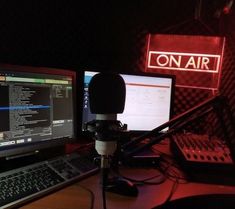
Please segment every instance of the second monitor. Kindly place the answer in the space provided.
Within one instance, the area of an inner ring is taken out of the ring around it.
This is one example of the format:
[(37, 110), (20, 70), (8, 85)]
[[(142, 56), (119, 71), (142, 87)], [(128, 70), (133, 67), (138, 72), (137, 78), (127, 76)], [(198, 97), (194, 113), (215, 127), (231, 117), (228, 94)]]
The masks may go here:
[[(126, 95), (125, 108), (123, 113), (117, 115), (117, 120), (121, 121), (123, 124), (127, 124), (128, 131), (142, 132), (143, 131), (149, 131), (168, 121), (171, 117), (172, 113), (172, 107), (174, 91), (175, 77), (170, 75), (166, 75), (152, 74), (140, 73), (142, 74), (120, 74), (123, 78), (125, 82), (126, 86)], [(90, 121), (95, 119), (95, 114), (90, 113), (89, 102), (89, 98), (88, 89), (89, 83), (91, 79), (94, 75), (98, 73), (97, 71), (84, 71), (84, 81), (83, 104), (83, 108), (82, 125), (83, 131), (86, 123)]]

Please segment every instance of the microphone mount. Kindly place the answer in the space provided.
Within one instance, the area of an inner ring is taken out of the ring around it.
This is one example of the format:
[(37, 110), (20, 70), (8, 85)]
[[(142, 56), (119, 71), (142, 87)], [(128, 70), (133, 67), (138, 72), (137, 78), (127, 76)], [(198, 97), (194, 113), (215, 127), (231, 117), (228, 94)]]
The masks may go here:
[(95, 134), (95, 137), (98, 141), (99, 139), (103, 140), (110, 141), (115, 139), (119, 137), (119, 133), (126, 130), (126, 124), (122, 124), (120, 121), (116, 120), (93, 120), (85, 124), (85, 130)]

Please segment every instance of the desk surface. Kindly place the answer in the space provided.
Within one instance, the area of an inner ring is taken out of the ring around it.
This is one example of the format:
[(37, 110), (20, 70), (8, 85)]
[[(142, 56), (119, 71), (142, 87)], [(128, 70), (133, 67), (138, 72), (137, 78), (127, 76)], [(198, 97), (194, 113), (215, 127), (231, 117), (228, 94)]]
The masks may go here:
[[(94, 205), (94, 209), (102, 209), (102, 201), (100, 183), (99, 179), (99, 174), (96, 174), (61, 190), (45, 197), (39, 199), (20, 208), (23, 209), (88, 209), (91, 207), (92, 197), (91, 193), (87, 190), (91, 190), (95, 195)], [(137, 198), (132, 198), (110, 193), (107, 193), (107, 209), (148, 209), (160, 204), (164, 202), (169, 195), (172, 187), (174, 183), (167, 179), (164, 183), (157, 185), (144, 185), (138, 186), (139, 194)], [(180, 198), (181, 197), (199, 194), (218, 193), (235, 193), (235, 187), (233, 186), (212, 185), (206, 184), (188, 183), (183, 184), (179, 184), (176, 189), (172, 197), (172, 199)], [(142, 169), (126, 168), (121, 170), (123, 175), (137, 179), (143, 179), (157, 175), (159, 172), (155, 169)]]

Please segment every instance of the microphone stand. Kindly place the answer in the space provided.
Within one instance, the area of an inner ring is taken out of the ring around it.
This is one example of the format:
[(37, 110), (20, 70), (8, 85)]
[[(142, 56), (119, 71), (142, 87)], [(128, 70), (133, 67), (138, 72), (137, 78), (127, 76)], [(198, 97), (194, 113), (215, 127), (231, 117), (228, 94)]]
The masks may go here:
[[(122, 160), (124, 160), (132, 156), (136, 153), (141, 151), (152, 146), (153, 145), (158, 143), (165, 138), (170, 136), (174, 133), (178, 131), (190, 123), (206, 115), (210, 112), (214, 110), (215, 110), (220, 120), (222, 116), (221, 113), (219, 113), (218, 109), (222, 109), (221, 97), (218, 93), (218, 95), (208, 99), (196, 106), (177, 116), (172, 119), (149, 132), (146, 133), (123, 145), (122, 144), (121, 150)], [(155, 134), (159, 134), (159, 135), (148, 143), (147, 143), (132, 150), (128, 151), (128, 147), (129, 149), (132, 146), (137, 144), (148, 137), (152, 136)], [(164, 133), (159, 132), (167, 127), (171, 127), (168, 131)], [(221, 120), (219, 121), (223, 124), (223, 121)], [(196, 112), (201, 111), (200, 114)], [(226, 129), (223, 125), (222, 127)], [(208, 108), (209, 105), (209, 110)]]
[[(125, 130), (126, 126), (121, 124), (121, 122), (117, 120), (93, 120), (86, 125), (87, 130), (94, 133), (94, 138), (96, 141), (95, 146), (96, 150), (100, 156), (101, 178), (102, 194), (104, 206), (103, 208), (106, 209), (105, 193), (106, 191), (111, 192), (115, 192), (121, 185), (125, 185), (125, 190), (121, 190), (115, 193), (123, 195), (129, 196), (133, 196), (133, 197), (138, 195), (138, 190), (127, 180), (123, 178), (119, 177), (109, 178), (109, 172), (113, 164), (117, 170), (117, 159), (115, 159), (115, 152), (118, 145), (118, 141), (122, 134)], [(132, 193), (128, 194), (128, 190), (132, 190)], [(114, 160), (115, 164), (112, 163), (112, 160)], [(109, 147), (109, 149), (106, 148)]]
[(175, 128), (173, 128), (165, 133), (159, 135), (152, 140), (148, 143), (145, 144), (130, 151), (123, 154), (123, 156), (124, 158), (133, 156), (134, 154), (139, 152), (143, 150), (152, 146), (153, 145), (158, 143), (165, 138), (170, 136), (183, 128), (191, 122), (192, 122), (199, 119), (204, 117), (206, 115), (214, 109), (212, 108), (209, 109), (190, 119), (186, 120), (180, 124)]
[(111, 156), (113, 156), (117, 146), (117, 140), (118, 134), (119, 132), (122, 128), (119, 121), (115, 120), (93, 120), (87, 124), (87, 130), (93, 133), (94, 133), (94, 137), (96, 141), (95, 146), (95, 148), (97, 152), (101, 157), (100, 158), (100, 163), (101, 171), (100, 169), (101, 177), (102, 196), (103, 202), (103, 209), (106, 209), (106, 197), (105, 193), (109, 184), (109, 172), (111, 165)]

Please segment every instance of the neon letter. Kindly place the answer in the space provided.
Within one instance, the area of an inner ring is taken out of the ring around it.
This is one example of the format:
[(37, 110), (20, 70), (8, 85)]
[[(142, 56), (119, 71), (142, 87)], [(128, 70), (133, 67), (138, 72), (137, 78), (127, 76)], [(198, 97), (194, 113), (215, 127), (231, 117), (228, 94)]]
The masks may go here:
[(195, 70), (196, 66), (195, 62), (194, 57), (191, 56), (188, 61), (185, 67), (186, 68), (188, 68), (189, 65), (192, 65)]
[[(160, 66), (166, 66), (168, 64), (169, 60), (168, 56), (163, 54), (164, 55), (159, 55), (156, 60), (157, 64)], [(163, 58), (163, 61), (165, 57), (165, 62), (163, 63), (160, 62), (160, 58), (162, 60), (161, 58)]]
[(207, 64), (208, 64), (210, 60), (209, 59), (208, 57), (202, 57), (202, 60), (201, 69), (204, 69), (205, 66), (205, 69), (209, 70), (209, 68)]
[(181, 56), (178, 56), (178, 60), (176, 60), (176, 58), (172, 55), (170, 55), (170, 61), (169, 66), (172, 67), (172, 63), (174, 63), (176, 66), (180, 68), (181, 60)]

